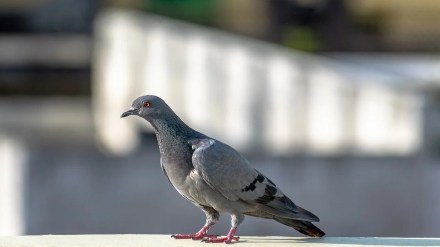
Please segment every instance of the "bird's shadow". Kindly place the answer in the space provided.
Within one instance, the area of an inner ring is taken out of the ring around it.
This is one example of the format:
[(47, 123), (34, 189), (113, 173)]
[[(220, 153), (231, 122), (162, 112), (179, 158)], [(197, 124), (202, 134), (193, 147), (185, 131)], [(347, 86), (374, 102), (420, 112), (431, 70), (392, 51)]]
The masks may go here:
[(272, 237), (257, 238), (251, 237), (244, 237), (240, 238), (239, 242), (271, 244), (272, 243), (291, 243), (314, 244), (320, 244), (355, 245), (368, 245), (375, 246), (373, 245), (392, 246), (440, 246), (440, 239), (426, 238), (388, 238), (366, 237), (334, 237), (312, 238), (294, 238)]

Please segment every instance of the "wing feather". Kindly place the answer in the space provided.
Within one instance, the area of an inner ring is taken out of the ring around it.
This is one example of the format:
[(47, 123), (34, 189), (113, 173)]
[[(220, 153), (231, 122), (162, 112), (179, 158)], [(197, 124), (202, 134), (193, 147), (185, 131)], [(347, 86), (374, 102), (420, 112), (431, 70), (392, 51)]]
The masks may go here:
[(319, 221), (318, 217), (306, 211), (306, 213), (301, 210), (270, 180), (250, 165), (247, 160), (231, 147), (214, 139), (206, 138), (204, 139), (194, 139), (189, 142), (194, 151), (192, 158), (194, 168), (199, 172), (206, 183), (225, 197), (233, 201), (243, 201), (254, 206), (258, 209), (276, 216), (309, 221)]

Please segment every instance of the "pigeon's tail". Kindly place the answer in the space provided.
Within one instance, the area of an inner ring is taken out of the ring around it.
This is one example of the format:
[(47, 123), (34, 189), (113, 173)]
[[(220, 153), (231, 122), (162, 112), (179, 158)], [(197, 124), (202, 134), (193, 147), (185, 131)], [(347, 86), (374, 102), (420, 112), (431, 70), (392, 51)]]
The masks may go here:
[(280, 218), (276, 217), (275, 220), (283, 224), (291, 227), (303, 234), (313, 237), (322, 237), (326, 234), (324, 232), (310, 222), (306, 221), (296, 220), (285, 218)]

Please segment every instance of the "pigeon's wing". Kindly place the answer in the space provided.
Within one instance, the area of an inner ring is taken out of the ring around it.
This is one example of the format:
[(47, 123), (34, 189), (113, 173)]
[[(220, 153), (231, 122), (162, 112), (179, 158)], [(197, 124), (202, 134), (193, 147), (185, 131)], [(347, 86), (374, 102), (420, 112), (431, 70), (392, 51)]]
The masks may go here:
[(297, 206), (270, 180), (250, 165), (248, 161), (230, 146), (213, 139), (206, 138), (204, 139), (194, 139), (189, 142), (193, 150), (192, 162), (194, 167), (208, 185), (228, 199), (234, 201), (241, 201), (253, 205), (258, 209), (275, 216), (308, 221), (319, 221), (319, 218), (307, 211)]

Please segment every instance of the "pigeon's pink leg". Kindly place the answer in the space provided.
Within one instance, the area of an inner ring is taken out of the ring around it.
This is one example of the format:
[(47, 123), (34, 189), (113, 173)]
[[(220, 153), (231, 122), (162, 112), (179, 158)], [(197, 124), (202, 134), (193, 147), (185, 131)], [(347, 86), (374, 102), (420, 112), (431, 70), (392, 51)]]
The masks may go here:
[(209, 237), (203, 240), (203, 242), (210, 243), (225, 243), (229, 244), (230, 243), (234, 240), (234, 241), (238, 241), (239, 239), (239, 237), (233, 235), (237, 232), (236, 231), (237, 228), (232, 227), (227, 235), (228, 236), (222, 237)]
[(210, 207), (204, 206), (200, 206), (200, 207), (204, 212), (206, 215), (206, 223), (197, 233), (193, 234), (177, 234), (170, 236), (176, 239), (187, 239), (200, 240), (206, 237), (206, 238), (213, 237), (217, 237), (217, 235), (208, 235), (207, 233), (210, 228), (218, 221), (219, 217), (219, 213), (214, 209)]
[(171, 235), (172, 238), (179, 239), (187, 239), (200, 240), (206, 237), (210, 238), (211, 237), (215, 237), (218, 235), (207, 235), (208, 229), (211, 227), (206, 225), (196, 233), (194, 234), (177, 234)]

